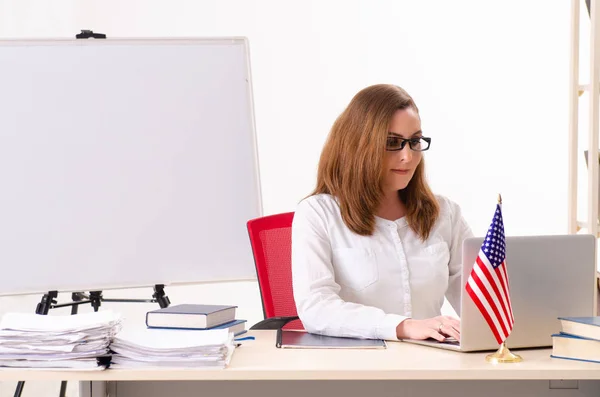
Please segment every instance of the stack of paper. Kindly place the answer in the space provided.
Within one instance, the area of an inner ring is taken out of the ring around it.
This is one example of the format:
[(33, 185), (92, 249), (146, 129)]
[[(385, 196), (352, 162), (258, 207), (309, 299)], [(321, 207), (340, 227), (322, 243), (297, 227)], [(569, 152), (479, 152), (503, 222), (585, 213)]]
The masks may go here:
[(234, 350), (233, 333), (226, 329), (196, 330), (186, 330), (150, 329), (139, 327), (125, 327), (114, 339), (109, 349), (114, 352), (111, 367), (177, 367), (210, 368), (225, 368), (229, 363)]
[(0, 366), (9, 367), (99, 369), (104, 369), (110, 361), (110, 356), (108, 348), (111, 340), (120, 328), (121, 320), (119, 315), (109, 310), (73, 315), (44, 315), (20, 313), (6, 313), (0, 322)]

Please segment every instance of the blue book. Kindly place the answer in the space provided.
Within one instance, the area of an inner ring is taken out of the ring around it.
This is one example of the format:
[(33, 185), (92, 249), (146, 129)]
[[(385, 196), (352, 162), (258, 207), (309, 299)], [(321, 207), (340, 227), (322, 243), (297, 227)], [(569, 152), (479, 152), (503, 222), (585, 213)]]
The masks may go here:
[(230, 332), (233, 332), (235, 337), (236, 336), (240, 335), (248, 331), (245, 328), (245, 323), (248, 321), (239, 319), (214, 327), (213, 329), (221, 329), (228, 328)]
[(600, 340), (600, 316), (595, 316), (591, 317), (558, 317), (561, 325), (561, 332), (568, 334), (582, 337), (592, 339)]
[(562, 333), (552, 334), (553, 345), (551, 357), (555, 358), (566, 359), (581, 361), (595, 362), (600, 363), (600, 341)]
[(146, 312), (146, 326), (152, 328), (166, 328), (189, 329), (209, 329), (235, 320), (236, 310), (237, 306), (219, 305), (181, 304)]

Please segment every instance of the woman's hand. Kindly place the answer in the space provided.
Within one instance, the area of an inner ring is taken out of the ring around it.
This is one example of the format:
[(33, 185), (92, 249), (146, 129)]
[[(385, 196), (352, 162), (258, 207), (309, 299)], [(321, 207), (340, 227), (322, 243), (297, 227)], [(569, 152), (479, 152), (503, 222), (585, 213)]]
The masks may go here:
[(408, 319), (405, 320), (397, 326), (396, 331), (398, 339), (417, 339), (422, 340), (432, 338), (442, 342), (448, 337), (452, 337), (459, 341), (460, 339), (460, 320), (454, 318), (449, 316), (438, 316), (436, 317), (422, 320)]

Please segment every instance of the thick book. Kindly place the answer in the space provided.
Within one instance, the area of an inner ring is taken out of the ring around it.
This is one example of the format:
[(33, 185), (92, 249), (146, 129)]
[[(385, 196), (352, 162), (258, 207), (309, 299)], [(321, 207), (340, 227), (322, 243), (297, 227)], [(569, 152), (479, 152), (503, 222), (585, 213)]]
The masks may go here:
[(243, 320), (239, 319), (217, 326), (216, 326), (211, 329), (229, 329), (229, 331), (234, 333), (234, 336), (238, 336), (248, 331), (246, 329), (245, 327), (247, 320)]
[(551, 357), (565, 359), (577, 360), (581, 361), (600, 362), (600, 341), (562, 333), (552, 335), (553, 344)]
[(235, 320), (237, 306), (219, 305), (182, 304), (147, 312), (146, 317), (146, 323), (147, 327), (154, 328), (197, 329), (209, 329)]
[(558, 318), (561, 324), (561, 332), (564, 333), (581, 337), (600, 340), (600, 316), (595, 316), (593, 317), (560, 317)]
[(286, 330), (278, 329), (277, 336), (276, 347), (281, 348), (327, 349), (385, 349), (387, 346), (385, 340), (375, 339), (365, 339), (342, 337), (338, 337), (328, 336), (299, 331)]

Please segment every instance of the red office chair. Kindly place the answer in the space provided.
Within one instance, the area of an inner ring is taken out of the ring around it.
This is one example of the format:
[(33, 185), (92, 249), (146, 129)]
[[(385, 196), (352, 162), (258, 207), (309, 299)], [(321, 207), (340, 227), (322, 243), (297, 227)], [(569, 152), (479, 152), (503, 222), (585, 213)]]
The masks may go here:
[(291, 229), (294, 213), (289, 212), (253, 219), (247, 222), (248, 231), (256, 268), (265, 319), (252, 326), (251, 329), (305, 329), (298, 317), (293, 296), (291, 266)]

